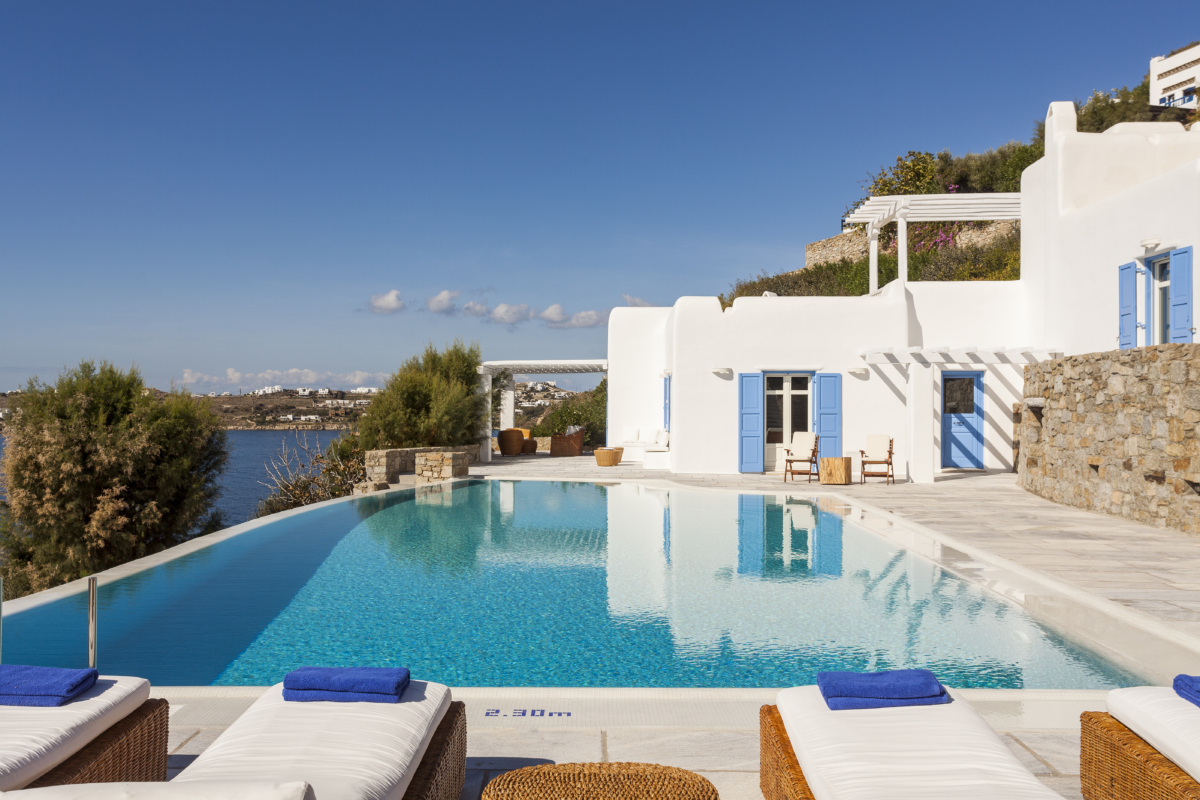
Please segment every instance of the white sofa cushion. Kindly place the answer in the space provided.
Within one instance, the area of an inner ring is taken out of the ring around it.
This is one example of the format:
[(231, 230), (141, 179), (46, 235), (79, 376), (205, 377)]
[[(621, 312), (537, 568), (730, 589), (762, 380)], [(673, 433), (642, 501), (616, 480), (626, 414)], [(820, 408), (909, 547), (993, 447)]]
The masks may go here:
[(29, 707), (0, 705), (0, 791), (19, 789), (34, 781), (73, 755), (114, 724), (135, 710), (149, 698), (150, 683), (141, 677), (100, 676), (92, 688), (66, 704), (56, 707)]
[(654, 428), (641, 428), (639, 431), (639, 436), (637, 441), (642, 444), (654, 444), (656, 441), (658, 430)]
[(1135, 687), (1114, 690), (1107, 696), (1107, 711), (1193, 778), (1200, 776), (1200, 708), (1179, 696), (1170, 687)]
[(990, 800), (1048, 800), (1059, 797), (1027, 770), (981, 716), (963, 700), (935, 706), (830, 711), (816, 685), (782, 690), (777, 697), (778, 708), (802, 770), (816, 800), (878, 800), (956, 800), (978, 797)]
[(65, 785), (5, 792), (2, 797), (20, 800), (316, 800), (308, 784), (301, 782), (278, 783), (266, 782), (221, 782), (197, 781), (184, 783), (170, 782), (133, 782)]
[(664, 429), (658, 430), (655, 443), (660, 446), (665, 447), (669, 446), (670, 436), (670, 432)]
[(173, 782), (208, 781), (243, 781), (308, 782), (319, 800), (397, 800), (403, 796), (439, 723), (452, 702), (450, 689), (442, 684), (412, 680), (397, 703), (286, 702), (282, 696), (282, 684), (274, 685), (189, 766), (176, 777)]
[(623, 429), (623, 441), (627, 443), (635, 443), (638, 441), (639, 429), (635, 427), (628, 427)]

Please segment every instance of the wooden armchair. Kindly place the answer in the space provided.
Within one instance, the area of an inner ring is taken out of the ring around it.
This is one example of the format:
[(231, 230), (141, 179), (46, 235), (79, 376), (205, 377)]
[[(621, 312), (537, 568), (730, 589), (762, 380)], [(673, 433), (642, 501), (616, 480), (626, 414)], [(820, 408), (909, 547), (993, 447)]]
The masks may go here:
[[(784, 465), (784, 482), (786, 483), (789, 476), (807, 475), (810, 483), (813, 476), (818, 474), (818, 453), (819, 437), (816, 433), (798, 431), (793, 433), (790, 447), (782, 451), (787, 454)], [(805, 465), (803, 470), (800, 465)]]
[[(861, 457), (860, 484), (865, 483), (865, 477), (885, 477), (885, 484), (894, 484), (893, 449), (893, 440), (885, 435), (867, 435), (866, 440), (866, 448), (860, 451)], [(880, 469), (868, 471), (868, 466), (880, 467)]]

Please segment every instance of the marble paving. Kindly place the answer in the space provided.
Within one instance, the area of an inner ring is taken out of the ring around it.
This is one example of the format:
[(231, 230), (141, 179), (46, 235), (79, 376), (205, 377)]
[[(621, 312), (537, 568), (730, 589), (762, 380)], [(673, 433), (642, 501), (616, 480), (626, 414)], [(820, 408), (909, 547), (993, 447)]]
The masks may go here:
[[(763, 800), (758, 784), (758, 708), (774, 701), (774, 689), (588, 689), (456, 688), (454, 697), (465, 702), (468, 710), (468, 764), (462, 800), (478, 800), (487, 781), (509, 770), (544, 763), (640, 761), (675, 766), (700, 773), (713, 783), (723, 800)], [(957, 694), (976, 708), (996, 728), (1007, 745), (1042, 782), (1066, 798), (1080, 800), (1078, 715), (1082, 710), (1103, 709), (1103, 692), (963, 690)], [(160, 687), (153, 693), (171, 702), (169, 776), (173, 778), (217, 738), (264, 690), (256, 687)], [(560, 716), (534, 716), (534, 711), (556, 709)]]

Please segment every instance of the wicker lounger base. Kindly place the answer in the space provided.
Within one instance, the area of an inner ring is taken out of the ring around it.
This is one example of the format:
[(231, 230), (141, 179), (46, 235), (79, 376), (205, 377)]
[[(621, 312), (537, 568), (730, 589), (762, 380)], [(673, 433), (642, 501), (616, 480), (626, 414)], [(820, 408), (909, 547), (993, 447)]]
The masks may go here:
[(718, 800), (717, 790), (708, 780), (697, 774), (683, 769), (652, 764), (619, 763), (590, 763), (550, 764), (523, 768), (506, 773), (489, 782), (482, 793), (483, 800)]
[(815, 800), (801, 770), (777, 706), (765, 705), (760, 708), (760, 787), (765, 800)]
[(417, 770), (404, 795), (403, 800), (458, 800), (465, 784), (467, 735), (465, 704), (461, 702), (452, 702), (436, 731)]
[(1200, 784), (1123, 724), (1107, 713), (1086, 712), (1081, 715), (1081, 787), (1083, 795), (1089, 800), (1200, 800)]
[(144, 782), (167, 781), (168, 701), (161, 699), (148, 699), (139, 707), (105, 731), (65, 761), (30, 784), (26, 788), (74, 784), (118, 782)]

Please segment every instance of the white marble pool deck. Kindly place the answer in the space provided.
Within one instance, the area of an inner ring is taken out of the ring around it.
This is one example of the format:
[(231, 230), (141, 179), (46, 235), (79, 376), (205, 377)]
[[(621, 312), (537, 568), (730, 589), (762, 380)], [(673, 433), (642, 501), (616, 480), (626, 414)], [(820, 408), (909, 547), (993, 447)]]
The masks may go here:
[[(1064, 632), (1073, 632), (1134, 669), (1152, 667), (1159, 681), (1182, 663), (1200, 665), (1200, 541), (1188, 535), (1060, 506), (1020, 490), (1011, 474), (945, 474), (935, 484), (822, 487), (815, 483), (785, 484), (776, 476), (675, 475), (627, 464), (599, 469), (592, 458), (525, 457), (472, 466), (471, 477), (547, 480), (638, 481), (672, 486), (810, 496), (867, 526), (1010, 598)], [(762, 798), (758, 788), (758, 708), (773, 701), (775, 689), (547, 689), (455, 687), (454, 693), (468, 708), (468, 780), (462, 798), (476, 800), (488, 779), (509, 769), (550, 761), (645, 761), (689, 768), (710, 778), (724, 799)], [(1017, 755), (1045, 783), (1066, 798), (1079, 798), (1079, 713), (1105, 709), (1103, 691), (963, 690), (960, 695), (978, 709)], [(187, 765), (264, 690), (257, 687), (159, 687), (155, 693), (171, 701), (171, 774)]]
[[(468, 776), (462, 800), (478, 800), (486, 781), (508, 770), (541, 763), (640, 761), (680, 767), (700, 773), (714, 784), (723, 800), (762, 800), (758, 785), (758, 712), (761, 705), (773, 703), (776, 689), (543, 689), (454, 688), (454, 697), (466, 703), (468, 718)], [(1065, 798), (1079, 798), (1079, 714), (1086, 710), (1103, 710), (1105, 692), (962, 690), (959, 694), (978, 709), (1031, 771)], [(152, 694), (170, 701), (170, 777), (189, 764), (265, 690), (260, 687), (158, 687)]]

